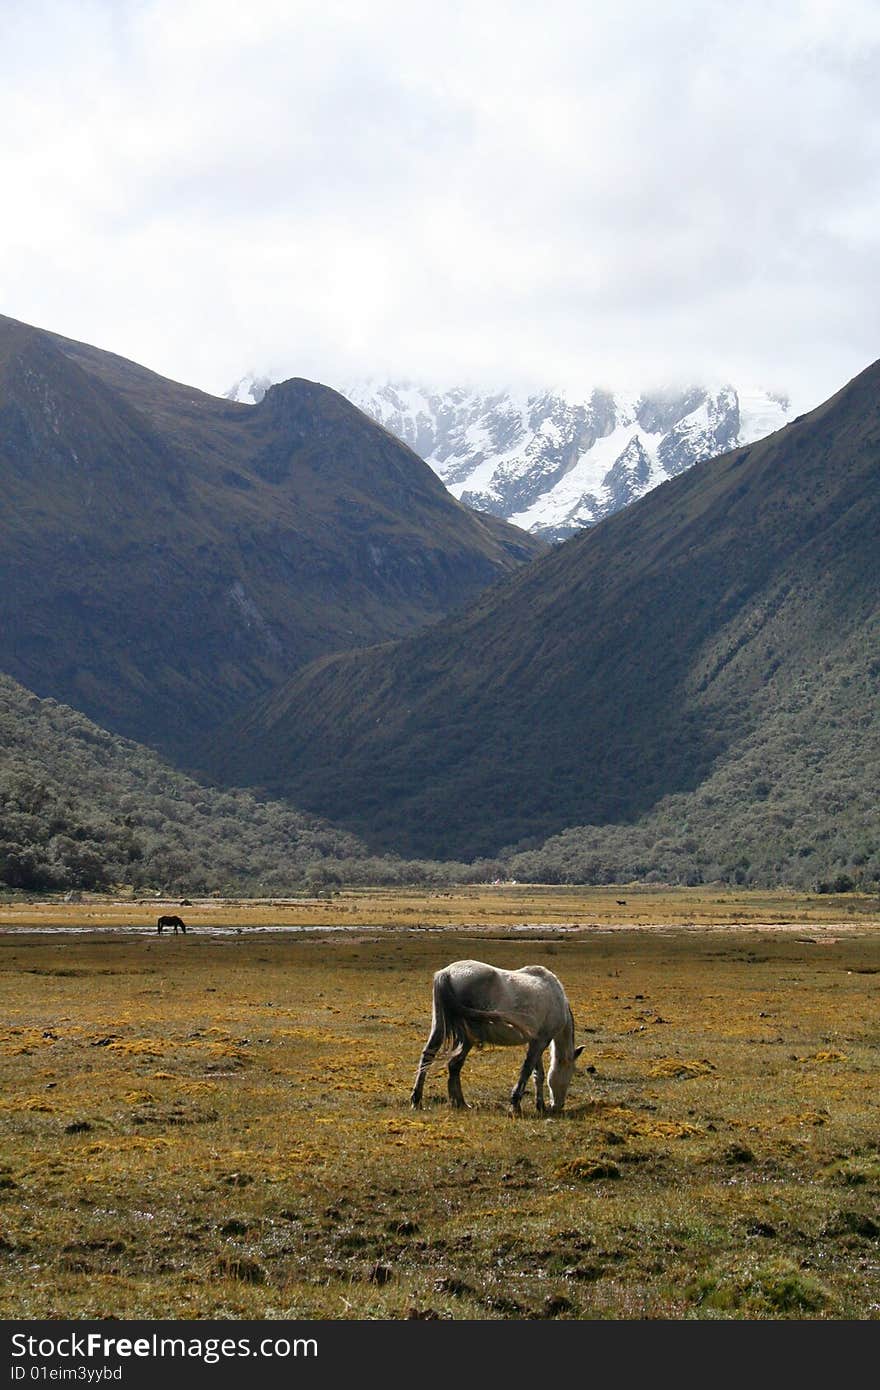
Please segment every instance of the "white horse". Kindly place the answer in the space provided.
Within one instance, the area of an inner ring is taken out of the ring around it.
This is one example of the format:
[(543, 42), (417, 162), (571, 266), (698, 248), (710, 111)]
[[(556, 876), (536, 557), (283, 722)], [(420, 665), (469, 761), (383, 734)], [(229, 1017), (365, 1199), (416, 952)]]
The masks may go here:
[(561, 1114), (581, 1046), (574, 1047), (574, 1018), (561, 982), (551, 971), (537, 964), (511, 971), (473, 960), (454, 961), (434, 975), (432, 1027), (420, 1059), (411, 1098), (412, 1108), (420, 1109), (426, 1073), (440, 1051), (448, 1049), (448, 1095), (453, 1107), (465, 1108), (459, 1073), (473, 1045), (526, 1045), (526, 1056), (510, 1099), (511, 1111), (518, 1116), (530, 1076), (534, 1073), (537, 1111), (545, 1113), (543, 1051), (551, 1047), (551, 1062), (548, 1080), (552, 1113)]

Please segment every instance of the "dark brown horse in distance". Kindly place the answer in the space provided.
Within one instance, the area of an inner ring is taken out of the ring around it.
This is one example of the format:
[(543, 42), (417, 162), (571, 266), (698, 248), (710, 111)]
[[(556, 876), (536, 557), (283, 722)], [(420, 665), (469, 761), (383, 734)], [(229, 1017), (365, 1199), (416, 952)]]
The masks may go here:
[(175, 935), (180, 929), (185, 935), (187, 930), (183, 921), (179, 916), (173, 915), (163, 915), (158, 918), (157, 927), (158, 934), (162, 934), (164, 927), (173, 928)]

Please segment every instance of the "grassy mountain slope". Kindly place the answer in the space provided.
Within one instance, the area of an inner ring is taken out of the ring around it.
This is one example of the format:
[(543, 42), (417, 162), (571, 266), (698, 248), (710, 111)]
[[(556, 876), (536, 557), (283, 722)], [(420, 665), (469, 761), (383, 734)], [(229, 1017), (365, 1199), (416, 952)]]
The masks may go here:
[(161, 761), (154, 752), (100, 728), (80, 713), (52, 699), (42, 700), (6, 676), (0, 676), (0, 885), (30, 889), (100, 888), (120, 884), (194, 892), (220, 890), (279, 892), (300, 886), (327, 859), (363, 858), (365, 851), (350, 834), (339, 832), (285, 805), (257, 802), (249, 793), (224, 791), (197, 783)]
[(317, 655), (410, 632), (463, 602), (543, 549), (516, 528), (490, 523), (458, 504), (417, 456), (330, 389), (298, 379), (274, 387), (259, 406), (241, 406), (166, 380), (124, 359), (0, 317), (0, 668), (40, 693), (63, 699), (115, 730), (186, 758), (195, 736)]
[(522, 881), (619, 883), (643, 879), (694, 884), (716, 881), (762, 886), (783, 884), (806, 889), (827, 885), (872, 887), (880, 877), (880, 810), (876, 791), (880, 783), (880, 721), (876, 714), (880, 684), (880, 616), (876, 612), (830, 651), (817, 655), (814, 670), (791, 679), (772, 673), (763, 690), (753, 730), (735, 744), (694, 792), (667, 796), (633, 824), (574, 826), (532, 850), (512, 855), (505, 871)]
[[(820, 765), (817, 738), (827, 736), (828, 760), (840, 756), (833, 723), (862, 745), (876, 737), (880, 667), (876, 624), (880, 593), (880, 366), (876, 363), (818, 409), (760, 442), (696, 467), (483, 595), (470, 609), (402, 642), (316, 661), (237, 723), (233, 739), (216, 748), (214, 766), (228, 776), (289, 793), (302, 805), (349, 826), (373, 843), (403, 852), (467, 858), (528, 840), (532, 845), (572, 825), (632, 825), (668, 797), (687, 796), (726, 770), (743, 804), (766, 801), (765, 782), (810, 786), (809, 769)], [(832, 689), (840, 704), (828, 709)]]

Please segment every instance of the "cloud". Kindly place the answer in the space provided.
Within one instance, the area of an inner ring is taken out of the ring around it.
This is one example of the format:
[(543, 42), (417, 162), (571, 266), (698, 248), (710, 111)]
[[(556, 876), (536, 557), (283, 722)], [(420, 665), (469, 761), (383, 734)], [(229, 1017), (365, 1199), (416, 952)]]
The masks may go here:
[(806, 409), (877, 356), (880, 101), (874, 79), (880, 44), (880, 15), (874, 3), (635, 3), (456, 3), (257, 0), (247, 7), (224, 0), (48, 1), (0, 8), (0, 107), (6, 135), (0, 159), (7, 209), (0, 238), (0, 288), (5, 312), (133, 357), (169, 375), (219, 392), (247, 368), (338, 382), (367, 373), (517, 383), (655, 382), (732, 376), (787, 390)]

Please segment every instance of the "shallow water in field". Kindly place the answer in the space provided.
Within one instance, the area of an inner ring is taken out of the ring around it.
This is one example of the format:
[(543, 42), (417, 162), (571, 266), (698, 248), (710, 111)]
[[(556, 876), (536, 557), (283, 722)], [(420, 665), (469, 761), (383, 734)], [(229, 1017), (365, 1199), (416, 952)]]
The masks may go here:
[[(328, 923), (313, 922), (306, 924), (204, 924), (189, 926), (185, 936), (198, 938), (245, 937), (260, 935), (288, 936), (346, 934), (353, 936), (368, 934), (400, 933), (411, 936), (447, 935), (452, 932), (479, 937), (525, 937), (541, 935), (550, 940), (566, 937), (616, 935), (647, 931), (660, 936), (685, 933), (733, 934), (743, 931), (759, 931), (774, 935), (794, 935), (801, 943), (831, 946), (842, 937), (873, 934), (872, 924), (852, 923), (810, 924), (807, 928), (813, 935), (803, 935), (806, 923), (745, 923), (735, 922), (670, 924), (666, 923), (635, 924), (627, 923), (516, 923), (494, 924), (454, 923), (410, 925), (342, 922)], [(0, 925), (0, 940), (27, 936), (160, 938), (154, 927), (131, 924)], [(172, 929), (161, 934), (164, 941), (176, 935)]]
[[(92, 925), (76, 925), (28, 926), (18, 927), (0, 927), (0, 937), (43, 936), (127, 936), (153, 938), (158, 939), (159, 935), (155, 928), (127, 925), (100, 926)], [(347, 924), (322, 924), (318, 925), (249, 925), (245, 928), (233, 926), (213, 925), (188, 928), (186, 935), (195, 937), (242, 936), (267, 933), (277, 935), (310, 933), (351, 932), (353, 928)], [(162, 940), (175, 936), (174, 930), (162, 933)]]

